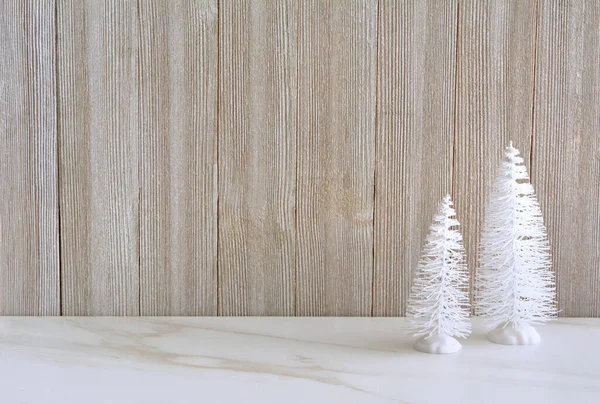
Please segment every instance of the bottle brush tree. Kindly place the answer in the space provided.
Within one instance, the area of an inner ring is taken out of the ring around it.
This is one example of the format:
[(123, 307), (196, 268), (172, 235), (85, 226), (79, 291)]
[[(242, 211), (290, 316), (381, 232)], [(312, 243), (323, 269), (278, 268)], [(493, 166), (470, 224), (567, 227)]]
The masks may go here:
[(492, 330), (487, 337), (493, 342), (512, 345), (536, 344), (540, 342), (540, 337), (533, 325), (547, 321), (556, 315), (556, 300), (555, 279), (551, 267), (550, 249), (541, 211), (533, 186), (529, 183), (529, 176), (517, 149), (511, 143), (507, 148), (491, 193), (485, 216), (479, 251), (480, 267), (476, 275), (475, 300), (476, 314), (485, 316), (487, 325)]
[(456, 228), (458, 224), (449, 194), (442, 202), (439, 211), (434, 217), (413, 282), (408, 305), (408, 317), (414, 331), (414, 336), (419, 337), (415, 344), (415, 349), (429, 353), (451, 353), (460, 350), (462, 346), (454, 337), (466, 338), (470, 333), (468, 284), (469, 276), (464, 254), (461, 234)]

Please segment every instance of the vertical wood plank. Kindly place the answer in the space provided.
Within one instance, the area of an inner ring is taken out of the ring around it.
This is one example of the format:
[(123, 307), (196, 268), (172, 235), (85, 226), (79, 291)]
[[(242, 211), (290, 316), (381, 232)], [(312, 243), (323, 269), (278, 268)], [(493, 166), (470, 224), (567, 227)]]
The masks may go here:
[(600, 56), (600, 3), (589, 1), (556, 2), (540, 0), (539, 9), (539, 36), (537, 49), (536, 88), (533, 148), (533, 182), (536, 186), (549, 231), (552, 247), (554, 267), (557, 273), (558, 295), (560, 315), (569, 316), (600, 316)]
[(139, 257), (138, 125), (138, 26), (136, 1), (113, 0), (105, 2), (71, 0), (58, 2), (59, 124), (61, 239), (63, 313), (67, 315), (139, 315)]
[(220, 67), (219, 186), (219, 273), (220, 315), (294, 315), (295, 228), (294, 223), (296, 163), (296, 113), (297, 79), (296, 33), (297, 1), (235, 1), (223, 0), (220, 4)]
[(421, 248), (432, 218), (444, 195), (452, 192), (452, 170), (456, 63), (457, 1), (414, 1), (404, 2), (381, 2), (379, 12), (378, 47), (377, 118), (375, 218), (375, 256), (373, 316), (404, 316), (406, 300), (410, 291), (411, 275), (419, 260)]
[(469, 268), (472, 276), (477, 265), (477, 246), (490, 187), (493, 182), (504, 147), (512, 140), (528, 164), (531, 147), (535, 42), (536, 34), (536, 4), (514, 0), (503, 2), (468, 0), (460, 2), (459, 16), (456, 136), (453, 174), (457, 219), (462, 222)]
[(0, 1), (0, 188), (2, 195), (0, 199), (0, 315), (60, 315), (59, 279), (60, 275), (58, 223), (58, 177), (57, 164), (55, 24), (54, 1), (29, 1)]
[(182, 0), (159, 2), (139, 1), (140, 29), (140, 126), (140, 309), (142, 315), (217, 315), (216, 255), (217, 239), (216, 127), (217, 121), (217, 37), (218, 12), (216, 0)]
[(297, 276), (297, 315), (310, 315), (367, 316), (372, 312), (373, 239), (375, 117), (377, 1), (325, 1), (316, 0), (301, 2), (299, 14), (299, 110), (297, 203), (298, 249)]

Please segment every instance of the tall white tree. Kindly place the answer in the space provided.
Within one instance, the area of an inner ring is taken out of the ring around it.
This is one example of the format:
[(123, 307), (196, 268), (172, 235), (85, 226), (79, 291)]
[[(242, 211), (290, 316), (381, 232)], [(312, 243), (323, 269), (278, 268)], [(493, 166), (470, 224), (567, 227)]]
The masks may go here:
[(513, 147), (512, 141), (507, 148), (491, 193), (486, 212), (479, 251), (480, 267), (476, 276), (475, 301), (476, 313), (485, 317), (488, 327), (494, 329), (487, 335), (493, 342), (512, 345), (535, 344), (540, 342), (540, 336), (532, 325), (547, 321), (556, 315), (556, 300), (555, 279), (551, 267), (550, 249), (541, 211), (533, 186), (529, 183), (529, 176), (517, 149)]
[(456, 228), (460, 224), (456, 219), (450, 195), (443, 199), (438, 212), (434, 217), (413, 282), (407, 312), (416, 337), (420, 337), (415, 344), (415, 350), (431, 353), (451, 353), (461, 349), (461, 345), (454, 337), (466, 338), (470, 333), (471, 329), (469, 317), (469, 299), (468, 292), (469, 276), (464, 254), (464, 248), (461, 235)]

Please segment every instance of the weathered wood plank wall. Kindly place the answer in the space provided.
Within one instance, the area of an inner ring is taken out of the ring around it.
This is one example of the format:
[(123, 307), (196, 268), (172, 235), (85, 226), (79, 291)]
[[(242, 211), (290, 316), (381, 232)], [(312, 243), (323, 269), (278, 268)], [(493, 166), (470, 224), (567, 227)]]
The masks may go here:
[(291, 315), (295, 312), (295, 271), (296, 253), (295, 218), (297, 78), (297, 1), (225, 1), (220, 4), (219, 100), (219, 303), (221, 315)]
[(40, 2), (30, 0), (26, 1), (0, 1), (0, 314), (38, 315), (60, 315), (60, 284), (58, 204), (56, 62), (54, 1)]
[(139, 159), (140, 103), (138, 97), (140, 88), (139, 63), (139, 23), (136, 0), (110, 0), (105, 3), (80, 0), (57, 1), (57, 15), (58, 91), (59, 167), (61, 269), (61, 292), (63, 315), (139, 315), (139, 226), (140, 220)]
[(404, 314), (411, 277), (434, 210), (443, 194), (453, 193), (472, 271), (477, 267), (476, 248), (489, 187), (504, 145), (512, 139), (523, 153), (539, 195), (552, 242), (562, 316), (600, 316), (600, 3), (593, 1), (427, 1), (245, 0), (109, 1), (101, 3), (80, 0), (40, 1), (4, 0), (0, 10), (0, 315), (319, 315), (394, 316)]
[(469, 267), (472, 276), (477, 265), (477, 246), (490, 186), (501, 157), (503, 148), (512, 140), (527, 163), (529, 163), (532, 134), (532, 123), (536, 30), (536, 13), (535, 4), (517, 0), (484, 2), (476, 0), (460, 1), (458, 23), (456, 117), (453, 172), (453, 188), (458, 219), (462, 222)]
[(217, 181), (217, 58), (218, 8), (215, 0), (179, 0), (161, 1), (145, 0), (139, 2), (139, 115), (140, 235), (139, 269), (140, 273), (140, 311), (142, 315), (217, 315), (217, 310)]
[(557, 271), (559, 306), (564, 316), (600, 316), (600, 1), (583, 1), (559, 2), (540, 0), (538, 7), (538, 37), (536, 49), (536, 70), (533, 130), (532, 179), (537, 188), (552, 244), (554, 267)]
[(414, 1), (404, 2), (381, 2), (379, 11), (376, 156), (375, 233), (375, 261), (373, 314), (377, 316), (403, 315), (405, 302), (410, 292), (411, 273), (418, 263), (422, 242), (428, 231), (429, 223), (442, 198), (452, 191), (452, 166), (455, 118), (457, 1)]
[(373, 260), (374, 152), (375, 137), (377, 2), (373, 0), (346, 2), (330, 1), (301, 1), (299, 10), (298, 67), (297, 211), (297, 315), (341, 315), (364, 316), (371, 315)]

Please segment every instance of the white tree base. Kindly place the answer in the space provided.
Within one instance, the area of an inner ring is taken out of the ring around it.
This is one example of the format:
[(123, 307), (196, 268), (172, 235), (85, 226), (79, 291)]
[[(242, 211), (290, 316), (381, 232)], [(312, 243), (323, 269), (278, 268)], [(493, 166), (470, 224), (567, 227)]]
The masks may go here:
[(492, 342), (505, 345), (535, 345), (541, 343), (541, 338), (539, 334), (535, 329), (535, 328), (529, 325), (521, 325), (515, 326), (511, 324), (502, 324), (488, 333), (488, 339)]
[(441, 336), (435, 335), (428, 338), (422, 337), (417, 340), (414, 345), (414, 348), (418, 351), (426, 353), (439, 354), (446, 354), (453, 353), (457, 352), (461, 350), (462, 346), (455, 338), (447, 336)]

